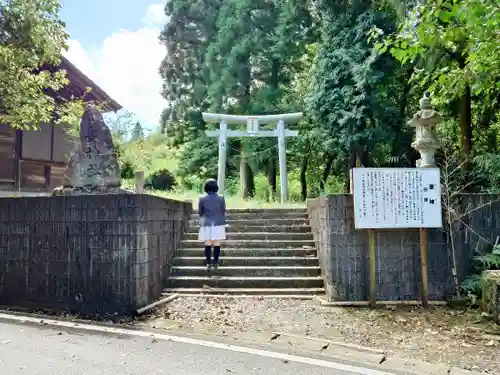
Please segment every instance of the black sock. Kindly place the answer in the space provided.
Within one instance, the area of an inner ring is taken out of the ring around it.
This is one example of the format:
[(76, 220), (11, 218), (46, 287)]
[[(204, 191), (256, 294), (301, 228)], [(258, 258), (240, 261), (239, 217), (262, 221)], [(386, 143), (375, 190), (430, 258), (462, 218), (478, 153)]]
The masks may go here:
[(205, 251), (204, 249), (206, 261), (207, 266), (209, 263), (210, 265), (211, 255), (211, 246), (205, 246)]
[(221, 251), (220, 246), (214, 246), (214, 263), (217, 264), (219, 260), (220, 252)]

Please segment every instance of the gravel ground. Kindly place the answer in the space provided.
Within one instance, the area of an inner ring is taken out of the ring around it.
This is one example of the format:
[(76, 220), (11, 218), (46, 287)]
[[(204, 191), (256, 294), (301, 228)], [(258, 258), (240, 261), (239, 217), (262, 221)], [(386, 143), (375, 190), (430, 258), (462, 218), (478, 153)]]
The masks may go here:
[(500, 374), (500, 328), (482, 318), (479, 312), (472, 310), (462, 311), (452, 310), (446, 307), (432, 308), (427, 312), (415, 307), (385, 308), (374, 310), (357, 308), (321, 307), (318, 301), (281, 299), (244, 298), (238, 299), (191, 297), (180, 297), (158, 310), (138, 325), (175, 330), (197, 330), (228, 336), (244, 333), (266, 332), (279, 331), (326, 338), (338, 341), (342, 339), (350, 343), (382, 349), (393, 355), (430, 362), (446, 363), (461, 368), (495, 374)]

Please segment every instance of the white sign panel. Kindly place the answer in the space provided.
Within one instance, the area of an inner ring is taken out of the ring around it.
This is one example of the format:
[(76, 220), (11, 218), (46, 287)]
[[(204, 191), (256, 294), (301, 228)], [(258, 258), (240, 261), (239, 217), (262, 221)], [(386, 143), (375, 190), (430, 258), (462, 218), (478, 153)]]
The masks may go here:
[(442, 228), (441, 194), (440, 183), (440, 172), (438, 168), (355, 168), (352, 172), (352, 185), (354, 197), (355, 229), (412, 228)]
[(254, 134), (258, 133), (259, 129), (259, 123), (258, 118), (254, 118), (250, 117), (247, 120), (247, 132), (250, 134)]

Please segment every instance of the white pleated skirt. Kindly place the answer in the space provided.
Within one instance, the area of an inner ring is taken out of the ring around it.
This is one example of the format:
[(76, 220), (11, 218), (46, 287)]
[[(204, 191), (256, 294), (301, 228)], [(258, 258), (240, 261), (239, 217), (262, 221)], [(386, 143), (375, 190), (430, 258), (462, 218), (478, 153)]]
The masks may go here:
[(217, 241), (224, 240), (226, 239), (226, 235), (225, 226), (202, 226), (204, 227), (200, 227), (199, 236), (199, 241), (203, 242), (208, 241)]

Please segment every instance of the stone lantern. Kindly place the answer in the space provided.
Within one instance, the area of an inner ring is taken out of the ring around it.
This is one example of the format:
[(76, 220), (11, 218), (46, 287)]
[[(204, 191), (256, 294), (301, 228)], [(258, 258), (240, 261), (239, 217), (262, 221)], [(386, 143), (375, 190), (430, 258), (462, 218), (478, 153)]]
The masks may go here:
[(419, 100), (420, 110), (416, 112), (408, 123), (411, 126), (416, 128), (416, 136), (415, 141), (410, 145), (420, 153), (421, 159), (417, 160), (416, 166), (420, 168), (431, 167), (435, 167), (435, 160), (434, 158), (436, 150), (440, 147), (440, 143), (435, 133), (436, 127), (443, 120), (437, 112), (432, 109), (429, 94), (425, 93), (423, 98)]

